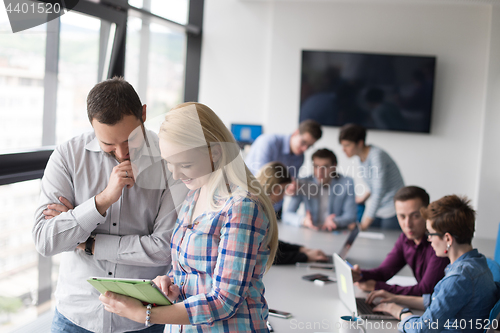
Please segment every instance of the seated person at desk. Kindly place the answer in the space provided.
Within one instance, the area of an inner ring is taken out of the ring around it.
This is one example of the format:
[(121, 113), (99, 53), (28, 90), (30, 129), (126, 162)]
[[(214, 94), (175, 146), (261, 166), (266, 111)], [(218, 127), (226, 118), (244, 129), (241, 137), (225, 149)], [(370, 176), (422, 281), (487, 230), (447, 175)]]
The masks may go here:
[[(279, 162), (271, 162), (264, 165), (258, 173), (257, 178), (266, 193), (273, 204), (282, 200), (285, 193), (285, 187), (293, 181), (286, 166)], [(279, 265), (294, 264), (298, 262), (305, 262), (326, 261), (327, 258), (324, 252), (320, 250), (307, 248), (300, 245), (284, 242), (280, 240), (277, 253), (275, 258), (274, 265)]]
[[(314, 171), (314, 175), (299, 180), (295, 195), (291, 199), (291, 201), (283, 215), (283, 222), (289, 224), (308, 227), (314, 230), (325, 230), (330, 231), (344, 227), (354, 227), (357, 215), (357, 209), (355, 201), (354, 182), (351, 178), (338, 174), (336, 170), (337, 164), (337, 159), (335, 155), (331, 150), (325, 149), (319, 149), (312, 156)], [(296, 213), (302, 201), (304, 203), (306, 212), (305, 217), (301, 214)]]
[[(472, 247), (471, 243), (475, 227), (475, 211), (470, 207), (470, 202), (467, 198), (450, 195), (437, 200), (421, 210), (423, 215), (426, 219), (427, 235), (437, 256), (449, 258), (450, 264), (446, 269), (445, 277), (436, 285), (433, 293), (420, 296), (395, 295), (384, 290), (377, 290), (368, 295), (367, 302), (371, 303), (376, 297), (382, 297), (382, 302), (374, 308), (374, 311), (382, 311), (388, 313), (401, 320), (399, 328), (401, 332), (455, 331), (482, 332), (488, 323), (489, 314), (499, 297), (498, 289), (485, 257)], [(426, 311), (421, 316), (413, 315), (409, 308), (404, 308), (399, 304)]]
[[(421, 208), (426, 208), (429, 203), (429, 196), (424, 189), (414, 186), (408, 186), (400, 189), (394, 196), (394, 202), (396, 213), (400, 226), (403, 231), (396, 242), (395, 246), (378, 268), (367, 270), (361, 270), (357, 264), (353, 269), (353, 281), (359, 281), (358, 287), (365, 291), (370, 291), (382, 289), (397, 294), (419, 296), (432, 293), (435, 285), (444, 275), (444, 270), (449, 262), (448, 258), (442, 257), (437, 257), (425, 235), (426, 227), (426, 221), (420, 212)], [(411, 269), (417, 281), (417, 285), (407, 286), (389, 285), (385, 282), (399, 272), (407, 263)]]
[(339, 142), (342, 146), (345, 153), (348, 157), (358, 156), (360, 160), (359, 170), (357, 172), (367, 184), (369, 189), (364, 196), (357, 200), (357, 204), (363, 204), (370, 197), (370, 201), (367, 206), (360, 224), (360, 228), (365, 231), (369, 226), (380, 227), (383, 229), (399, 229), (397, 218), (395, 214), (393, 202), (393, 197), (398, 190), (404, 186), (403, 178), (398, 167), (392, 158), (383, 150), (372, 145), (365, 145), (366, 135), (366, 129), (360, 125), (354, 124), (346, 124), (341, 129), (339, 137)]

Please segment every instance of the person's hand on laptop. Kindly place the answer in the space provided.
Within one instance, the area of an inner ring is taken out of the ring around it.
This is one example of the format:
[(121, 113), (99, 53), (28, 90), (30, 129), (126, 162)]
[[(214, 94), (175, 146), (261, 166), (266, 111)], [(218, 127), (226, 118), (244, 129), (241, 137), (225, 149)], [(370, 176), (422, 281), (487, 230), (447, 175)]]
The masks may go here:
[(376, 281), (374, 280), (366, 280), (368, 281), (357, 282), (360, 289), (367, 292), (371, 292), (375, 290)]
[(315, 230), (319, 230), (318, 227), (314, 226), (312, 219), (312, 215), (311, 215), (310, 211), (306, 211), (306, 213), (305, 217), (303, 221), (303, 226), (304, 226), (310, 229)]
[(355, 264), (351, 270), (353, 279), (353, 282), (358, 282), (362, 277), (361, 269), (360, 269), (359, 265)]
[(336, 223), (334, 222), (335, 214), (330, 214), (326, 219), (321, 229), (325, 231), (332, 231), (337, 229), (338, 227)]
[(370, 293), (366, 298), (366, 303), (371, 304), (372, 304), (377, 297), (381, 298), (380, 303), (385, 303), (396, 302), (397, 295), (391, 293), (385, 290), (375, 290)]
[[(373, 309), (374, 312), (382, 312), (387, 313), (399, 320), (400, 312), (404, 308), (394, 303), (381, 303), (376, 306)], [(407, 316), (412, 314), (403, 314), (403, 318)]]

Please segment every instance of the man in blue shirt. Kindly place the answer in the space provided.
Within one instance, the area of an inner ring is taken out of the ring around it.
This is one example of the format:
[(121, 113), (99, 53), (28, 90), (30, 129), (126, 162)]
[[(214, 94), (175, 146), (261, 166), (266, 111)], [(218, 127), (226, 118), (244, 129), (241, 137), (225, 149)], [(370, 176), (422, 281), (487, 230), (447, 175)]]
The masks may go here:
[[(338, 174), (336, 170), (337, 163), (337, 159), (334, 153), (327, 149), (319, 149), (312, 156), (314, 171), (314, 176), (303, 178), (298, 180), (297, 192), (292, 198), (290, 203), (283, 215), (283, 222), (299, 226), (304, 226), (316, 230), (320, 229), (330, 231), (343, 227), (347, 227), (355, 223), (357, 215), (357, 209), (355, 201), (354, 182), (351, 178)], [(299, 214), (295, 213), (302, 202), (305, 204), (306, 215)]]
[[(283, 163), (287, 168), (293, 178), (297, 177), (299, 168), (302, 166), (304, 159), (304, 152), (313, 145), (316, 141), (320, 139), (322, 135), (321, 125), (317, 122), (312, 120), (305, 120), (299, 124), (299, 128), (290, 135), (278, 134), (267, 134), (259, 136), (252, 145), (250, 151), (245, 160), (246, 165), (253, 174), (257, 175), (262, 166), (270, 162), (277, 161)], [(282, 207), (282, 201), (274, 206), (278, 213)], [(290, 192), (294, 192), (293, 185)]]

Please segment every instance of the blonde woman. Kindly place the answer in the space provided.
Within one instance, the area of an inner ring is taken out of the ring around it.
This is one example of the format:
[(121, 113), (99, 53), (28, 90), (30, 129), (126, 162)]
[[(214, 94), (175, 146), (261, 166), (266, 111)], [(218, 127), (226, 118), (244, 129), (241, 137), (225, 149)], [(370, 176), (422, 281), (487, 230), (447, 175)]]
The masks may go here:
[(172, 257), (172, 268), (170, 276), (157, 277), (155, 281), (168, 296), (177, 302), (172, 306), (153, 307), (150, 311), (138, 300), (108, 292), (100, 297), (106, 310), (139, 322), (145, 322), (146, 326), (160, 323), (181, 325), (182, 332), (268, 332), (266, 324), (268, 310), (264, 295), (263, 275), (273, 262), (278, 244), (276, 217), (271, 202), (242, 160), (235, 140), (218, 116), (207, 106), (197, 103), (183, 103), (168, 112), (159, 132), (161, 154), (175, 179), (181, 179), (190, 190), (181, 209), (172, 237), (171, 247)]
[[(271, 162), (264, 165), (259, 171), (257, 178), (261, 185), (273, 204), (282, 201), (285, 194), (285, 187), (292, 183), (292, 179), (286, 166), (279, 162)], [(276, 265), (281, 265), (294, 264), (298, 262), (305, 262), (326, 261), (327, 259), (326, 255), (322, 250), (312, 249), (300, 245), (284, 242), (280, 240), (277, 254), (274, 263)]]

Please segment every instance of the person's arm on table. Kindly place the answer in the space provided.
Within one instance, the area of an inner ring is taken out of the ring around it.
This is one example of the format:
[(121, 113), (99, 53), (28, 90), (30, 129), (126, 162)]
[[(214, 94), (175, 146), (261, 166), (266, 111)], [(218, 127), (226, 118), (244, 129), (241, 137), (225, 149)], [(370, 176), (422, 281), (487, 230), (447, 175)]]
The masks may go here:
[(335, 223), (334, 218), (335, 218), (335, 214), (330, 214), (325, 220), (321, 228), (321, 230), (328, 231), (332, 231), (337, 229), (338, 227), (337, 223)]
[(427, 264), (427, 268), (420, 282), (412, 286), (389, 285), (381, 280), (376, 283), (375, 289), (383, 289), (396, 294), (401, 295), (410, 295), (419, 296), (425, 294), (430, 294), (434, 291), (434, 286), (443, 278), (444, 274), (444, 270), (449, 262), (438, 257), (434, 255), (433, 249), (432, 257), (431, 255)]
[(302, 246), (281, 241), (279, 241), (278, 251), (277, 252), (274, 263), (276, 265), (285, 265), (294, 264), (298, 262), (308, 262), (308, 257), (305, 253), (300, 251)]
[[(389, 286), (383, 281), (386, 281), (392, 277), (404, 267), (406, 263), (403, 253), (403, 233), (399, 237), (390, 253), (386, 257), (380, 266), (374, 269), (368, 270), (361, 270), (362, 279), (359, 283), (359, 288), (365, 291), (371, 291), (379, 289), (385, 289), (384, 286)], [(366, 283), (366, 281), (371, 281), (373, 282)]]

